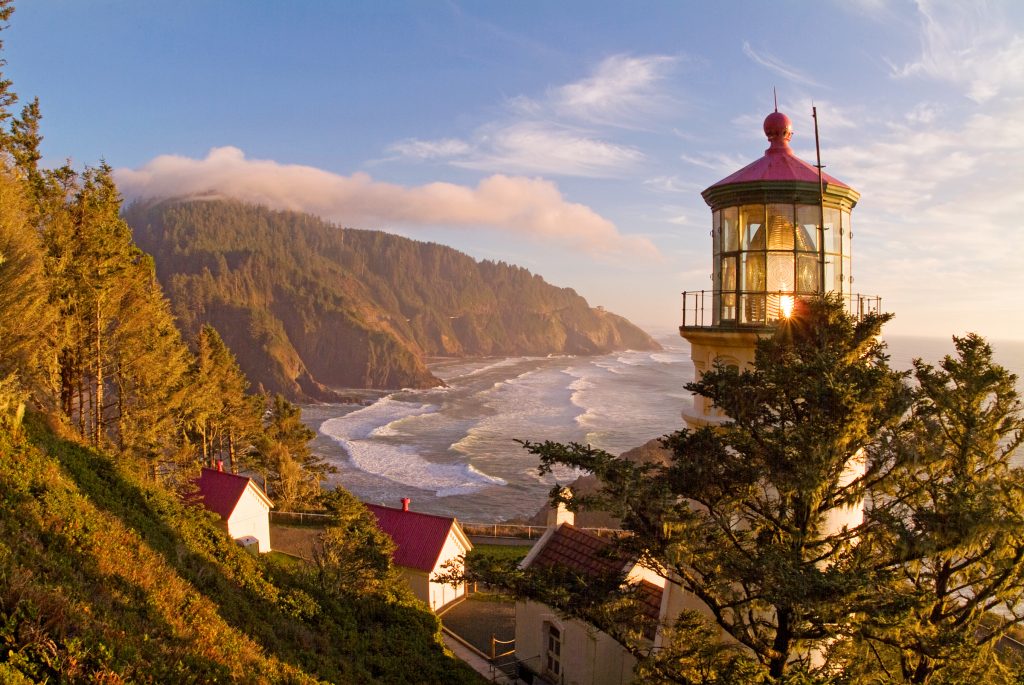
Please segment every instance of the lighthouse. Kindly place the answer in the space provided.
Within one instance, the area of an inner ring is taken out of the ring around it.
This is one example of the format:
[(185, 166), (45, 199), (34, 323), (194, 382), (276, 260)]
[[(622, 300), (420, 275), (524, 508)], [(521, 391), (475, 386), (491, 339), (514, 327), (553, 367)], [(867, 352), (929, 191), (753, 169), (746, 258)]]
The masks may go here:
[[(854, 317), (879, 308), (879, 298), (852, 294), (851, 215), (861, 195), (853, 188), (795, 155), (789, 145), (793, 132), (791, 119), (776, 109), (765, 118), (763, 128), (769, 144), (762, 157), (705, 189), (701, 195), (712, 211), (712, 289), (683, 292), (683, 319), (679, 334), (690, 343), (697, 380), (717, 363), (742, 369), (753, 362), (757, 338), (773, 334), (776, 326), (791, 314), (795, 298), (828, 294), (839, 296)], [(683, 411), (683, 418), (691, 429), (725, 420), (709, 399), (695, 395), (692, 410)]]

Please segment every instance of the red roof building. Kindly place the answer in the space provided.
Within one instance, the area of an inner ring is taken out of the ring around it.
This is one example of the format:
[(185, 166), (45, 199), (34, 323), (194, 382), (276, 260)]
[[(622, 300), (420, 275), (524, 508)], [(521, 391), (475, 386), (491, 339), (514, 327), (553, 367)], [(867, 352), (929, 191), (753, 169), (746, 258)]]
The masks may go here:
[(472, 549), (472, 544), (455, 518), (410, 511), (408, 499), (403, 499), (403, 507), (399, 509), (370, 504), (365, 504), (377, 519), (380, 529), (391, 537), (396, 546), (393, 556), (393, 563), (400, 569), (416, 595), (428, 604), (432, 610), (436, 610), (465, 595), (465, 584), (455, 587), (446, 583), (437, 583), (432, 580), (436, 575), (445, 571), (445, 563), (461, 564), (462, 557)]
[(255, 544), (260, 552), (267, 552), (271, 551), (269, 527), (269, 511), (274, 505), (261, 488), (250, 478), (226, 472), (219, 469), (203, 468), (199, 478), (195, 482), (199, 490), (199, 499), (205, 508), (219, 515), (224, 522), (230, 536), (244, 545)]

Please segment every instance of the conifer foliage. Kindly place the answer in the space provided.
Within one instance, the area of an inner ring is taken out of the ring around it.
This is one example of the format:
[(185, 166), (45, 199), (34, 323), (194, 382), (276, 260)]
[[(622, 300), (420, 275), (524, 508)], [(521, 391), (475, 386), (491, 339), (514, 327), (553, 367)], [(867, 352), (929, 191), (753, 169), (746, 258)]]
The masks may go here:
[(1007, 650), (999, 641), (1007, 635), (1020, 637), (1016, 628), (1024, 619), (1024, 471), (1009, 460), (1024, 440), (1024, 416), (1016, 387), (1017, 377), (993, 361), (992, 347), (976, 334), (953, 338), (957, 354), (944, 357), (937, 367), (915, 360), (916, 400), (913, 412), (907, 419), (889, 457), (904, 463), (899, 477), (879, 483), (878, 495), (868, 515), (878, 520), (863, 550), (899, 568), (882, 594), (896, 600), (870, 615), (859, 633), (876, 668), (903, 682), (1003, 682), (1010, 675), (998, 652)]

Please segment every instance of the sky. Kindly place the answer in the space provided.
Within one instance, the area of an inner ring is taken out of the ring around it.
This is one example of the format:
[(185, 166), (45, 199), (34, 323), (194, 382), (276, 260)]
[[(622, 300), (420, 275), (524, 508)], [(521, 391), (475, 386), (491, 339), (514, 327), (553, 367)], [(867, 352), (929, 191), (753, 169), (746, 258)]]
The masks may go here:
[(762, 155), (768, 145), (760, 126), (775, 104), (793, 120), (793, 149), (803, 159), (814, 162), (812, 105), (818, 108), (822, 158), (828, 172), (862, 193), (853, 215), (854, 291), (882, 297), (883, 309), (896, 313), (886, 334), (946, 337), (973, 331), (995, 340), (1024, 340), (1024, 32), (1024, 2), (867, 0), (742, 2), (606, 2), (595, 0), (480, 2), (260, 0), (21, 0), (3, 37), (6, 74), (23, 100), (41, 99), (44, 165), (110, 163), (125, 199), (211, 193), (317, 214), (339, 225), (383, 230), (450, 245), (476, 258), (514, 262), (656, 332), (680, 325), (681, 291), (709, 289), (711, 268), (710, 213), (699, 192)]

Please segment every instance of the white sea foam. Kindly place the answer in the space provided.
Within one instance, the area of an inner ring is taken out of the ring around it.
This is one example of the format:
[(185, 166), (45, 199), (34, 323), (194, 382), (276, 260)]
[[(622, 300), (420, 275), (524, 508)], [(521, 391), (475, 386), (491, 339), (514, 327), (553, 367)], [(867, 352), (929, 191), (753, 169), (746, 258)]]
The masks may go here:
[(506, 485), (505, 479), (486, 474), (465, 463), (447, 464), (431, 462), (423, 457), (413, 445), (399, 444), (382, 439), (402, 435), (398, 424), (409, 419), (434, 413), (440, 408), (436, 405), (401, 401), (389, 395), (373, 405), (346, 415), (327, 420), (320, 426), (320, 431), (344, 448), (352, 465), (362, 471), (405, 485), (434, 492), (439, 497), (471, 493), (491, 485)]

